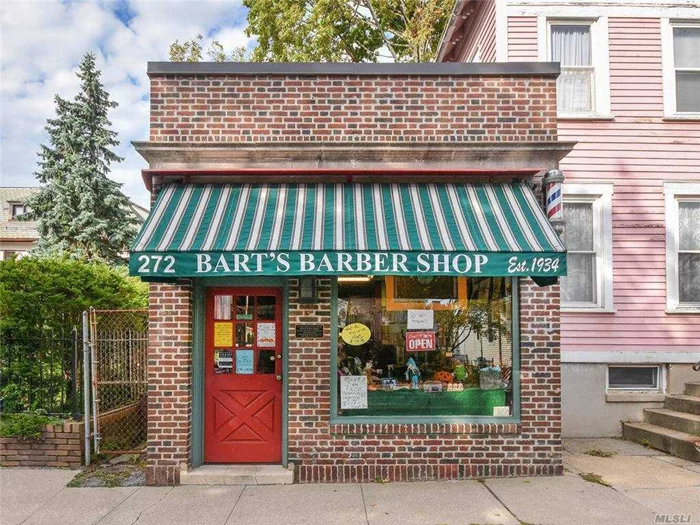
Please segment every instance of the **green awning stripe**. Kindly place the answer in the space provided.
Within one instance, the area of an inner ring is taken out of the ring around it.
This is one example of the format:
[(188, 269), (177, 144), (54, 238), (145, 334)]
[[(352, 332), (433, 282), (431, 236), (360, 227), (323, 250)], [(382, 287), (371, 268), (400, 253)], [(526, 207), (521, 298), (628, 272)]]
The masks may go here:
[(542, 253), (564, 252), (563, 245), (545, 216), (532, 191), (525, 183), (401, 184), (346, 184), (171, 184), (162, 190), (133, 247), (133, 252), (254, 252), (309, 251), (485, 252)]

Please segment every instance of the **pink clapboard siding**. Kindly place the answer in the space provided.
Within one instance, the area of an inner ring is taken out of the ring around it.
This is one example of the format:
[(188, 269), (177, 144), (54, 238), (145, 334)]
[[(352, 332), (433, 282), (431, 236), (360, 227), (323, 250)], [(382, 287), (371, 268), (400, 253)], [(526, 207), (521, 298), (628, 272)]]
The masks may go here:
[(485, 0), (478, 3), (469, 23), (465, 29), (465, 42), (461, 48), (461, 52), (458, 58), (458, 62), (474, 62), (477, 55), (480, 50), (480, 62), (493, 62), (496, 58), (495, 0)]
[[(664, 120), (660, 22), (658, 18), (609, 18), (609, 29), (611, 110), (614, 120), (560, 120), (558, 128), (560, 140), (578, 141), (577, 147), (560, 163), (569, 183), (609, 182), (614, 184), (613, 207), (613, 259), (614, 313), (563, 313), (562, 318), (562, 350), (567, 351), (628, 350), (700, 352), (700, 316), (666, 314), (665, 215), (663, 181), (700, 181), (700, 122)], [(537, 60), (537, 25), (535, 17), (510, 17), (508, 25), (509, 60)]]
[(579, 143), (561, 164), (569, 182), (609, 181), (614, 183), (613, 210), (613, 273), (615, 314), (563, 314), (562, 319), (562, 345), (564, 350), (655, 350), (700, 351), (700, 317), (691, 315), (666, 315), (665, 217), (663, 181), (700, 181), (700, 122), (664, 121), (660, 20), (649, 18), (609, 18), (611, 112), (615, 120), (606, 122), (560, 121), (559, 130), (561, 140), (575, 140)]

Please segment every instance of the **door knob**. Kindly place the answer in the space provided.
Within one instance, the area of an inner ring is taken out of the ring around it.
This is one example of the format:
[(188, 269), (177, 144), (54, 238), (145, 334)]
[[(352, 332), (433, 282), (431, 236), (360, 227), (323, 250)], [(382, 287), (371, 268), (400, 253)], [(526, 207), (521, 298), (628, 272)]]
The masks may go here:
[(279, 382), (280, 381), (282, 380), (282, 376), (281, 375), (277, 375), (276, 378)]
[(277, 354), (277, 359), (282, 359), (282, 355), (281, 354)]

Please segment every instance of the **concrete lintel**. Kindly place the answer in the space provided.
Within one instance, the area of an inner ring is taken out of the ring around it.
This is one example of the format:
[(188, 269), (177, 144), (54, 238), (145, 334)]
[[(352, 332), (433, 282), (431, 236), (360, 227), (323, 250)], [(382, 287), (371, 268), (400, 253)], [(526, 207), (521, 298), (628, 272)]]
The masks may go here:
[(368, 76), (523, 76), (557, 77), (560, 72), (560, 63), (548, 62), (469, 63), (285, 63), (263, 62), (149, 62), (147, 68), (148, 77), (168, 75), (180, 76), (217, 75), (251, 76), (262, 75), (305, 76), (339, 75)]
[(334, 169), (445, 170), (475, 169), (486, 170), (531, 170), (535, 172), (557, 167), (560, 160), (573, 149), (575, 142), (546, 142), (435, 144), (327, 143), (292, 144), (286, 143), (226, 143), (204, 144), (156, 142), (132, 142), (135, 148), (149, 164), (149, 169), (229, 169)]

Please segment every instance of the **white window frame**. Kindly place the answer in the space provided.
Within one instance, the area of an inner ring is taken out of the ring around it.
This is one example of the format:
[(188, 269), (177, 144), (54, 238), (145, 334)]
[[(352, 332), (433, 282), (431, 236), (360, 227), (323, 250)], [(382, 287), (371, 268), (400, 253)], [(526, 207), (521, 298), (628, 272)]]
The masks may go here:
[[(11, 202), (10, 205), (10, 214), (11, 220), (15, 220), (20, 216), (27, 212), (27, 210), (26, 205), (20, 202)], [(17, 207), (22, 207), (22, 213), (16, 214), (15, 212), (15, 208)]]
[(561, 310), (565, 312), (614, 312), (613, 295), (612, 234), (612, 198), (614, 191), (614, 184), (573, 184), (565, 182), (562, 186), (563, 199), (564, 203), (589, 203), (593, 205), (593, 226), (596, 272), (596, 302), (561, 302)]
[(538, 60), (545, 62), (551, 62), (551, 27), (558, 25), (586, 25), (590, 26), (592, 61), (594, 71), (592, 83), (593, 96), (593, 111), (582, 113), (558, 113), (559, 119), (611, 119), (610, 88), (609, 46), (608, 27), (608, 17), (604, 16), (593, 18), (571, 18), (538, 16)]
[(674, 51), (674, 46), (673, 29), (679, 27), (689, 27), (700, 28), (700, 21), (677, 21), (666, 18), (661, 18), (662, 63), (663, 75), (664, 114), (666, 118), (679, 119), (700, 119), (700, 111), (696, 112), (678, 112), (676, 109), (676, 75)]
[[(640, 393), (660, 393), (666, 391), (666, 378), (665, 367), (659, 364), (609, 364), (606, 368), (606, 392), (611, 393), (631, 392)], [(624, 388), (620, 387), (610, 387), (610, 368), (657, 368), (657, 383), (656, 387), (628, 387)]]
[(678, 264), (679, 242), (679, 202), (684, 201), (689, 202), (700, 201), (700, 183), (664, 183), (666, 239), (666, 259), (667, 313), (700, 313), (700, 303), (680, 303), (679, 296), (679, 275)]

